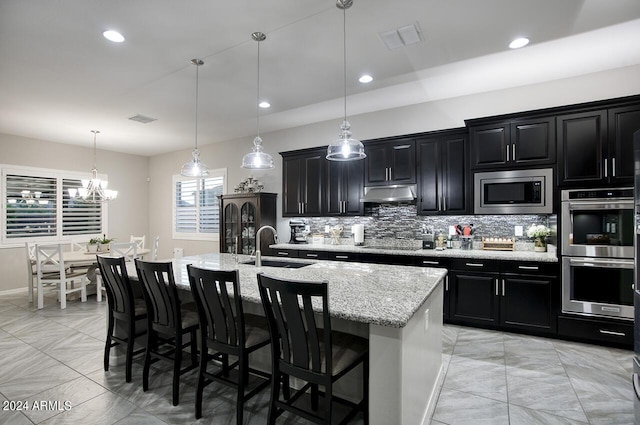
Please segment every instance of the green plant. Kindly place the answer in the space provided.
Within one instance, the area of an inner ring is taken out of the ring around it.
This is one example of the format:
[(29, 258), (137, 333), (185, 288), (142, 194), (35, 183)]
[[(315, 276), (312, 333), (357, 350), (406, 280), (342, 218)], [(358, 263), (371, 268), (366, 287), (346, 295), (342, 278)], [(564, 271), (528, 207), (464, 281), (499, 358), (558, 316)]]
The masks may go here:
[(91, 238), (88, 242), (89, 245), (97, 245), (101, 243), (101, 238)]

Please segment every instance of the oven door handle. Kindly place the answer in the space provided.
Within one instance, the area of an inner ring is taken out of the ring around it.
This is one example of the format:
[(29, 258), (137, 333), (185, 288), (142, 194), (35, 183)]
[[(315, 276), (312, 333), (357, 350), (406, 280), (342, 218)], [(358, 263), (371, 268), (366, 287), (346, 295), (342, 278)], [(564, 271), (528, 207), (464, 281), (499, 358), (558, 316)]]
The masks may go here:
[(633, 209), (633, 200), (609, 200), (597, 201), (592, 200), (588, 201), (569, 201), (569, 210), (571, 211), (575, 210), (604, 209), (622, 209), (626, 208)]
[(619, 266), (626, 266), (623, 268), (633, 268), (634, 264), (633, 260), (599, 259), (594, 258), (592, 259), (578, 259), (571, 258), (569, 261), (570, 265), (575, 265), (587, 267), (602, 267), (619, 268)]

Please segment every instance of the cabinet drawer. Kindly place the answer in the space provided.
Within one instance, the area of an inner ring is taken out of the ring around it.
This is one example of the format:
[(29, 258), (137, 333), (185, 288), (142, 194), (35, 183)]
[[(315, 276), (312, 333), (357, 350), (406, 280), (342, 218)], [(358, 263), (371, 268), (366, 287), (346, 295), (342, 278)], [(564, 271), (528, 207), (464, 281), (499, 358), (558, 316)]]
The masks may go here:
[(507, 274), (530, 275), (539, 275), (557, 277), (559, 272), (559, 263), (533, 262), (503, 261), (500, 266), (502, 273)]
[(300, 250), (299, 253), (298, 258), (320, 259), (327, 259), (329, 254), (325, 251), (314, 251)]
[(358, 261), (358, 255), (360, 255), (356, 253), (338, 252), (328, 252), (328, 256), (327, 259), (329, 260), (342, 261)]
[(448, 264), (447, 259), (443, 258), (434, 258), (430, 257), (428, 258), (420, 257), (416, 257), (413, 265), (424, 267), (442, 267), (446, 268)]
[(633, 323), (622, 323), (610, 322), (592, 319), (586, 319), (570, 317), (558, 317), (558, 332), (561, 336), (565, 336), (583, 340), (604, 342), (631, 347), (633, 343), (634, 334)]
[(298, 252), (299, 251), (295, 250), (274, 249), (272, 255), (280, 257), (285, 257), (298, 258)]
[(450, 259), (450, 268), (454, 270), (474, 271), (481, 272), (499, 272), (499, 262), (492, 260), (464, 259)]

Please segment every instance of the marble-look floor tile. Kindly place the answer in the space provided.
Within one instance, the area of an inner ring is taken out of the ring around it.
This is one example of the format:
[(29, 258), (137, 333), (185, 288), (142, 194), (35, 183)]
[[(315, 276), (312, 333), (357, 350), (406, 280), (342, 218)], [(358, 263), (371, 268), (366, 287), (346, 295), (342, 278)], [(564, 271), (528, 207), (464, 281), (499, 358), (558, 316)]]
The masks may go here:
[(3, 408), (0, 411), (0, 424), (21, 425), (31, 425), (34, 423), (29, 420), (25, 414), (24, 415), (25, 410), (20, 410), (23, 406), (5, 406), (8, 408), (4, 410), (4, 403), (11, 400), (5, 398), (0, 392), (0, 404)]
[(72, 331), (66, 338), (52, 342), (43, 348), (43, 352), (60, 361), (77, 371), (84, 374), (94, 371), (102, 366), (104, 347), (104, 342), (76, 331)]
[(495, 400), (505, 402), (507, 401), (507, 389), (506, 372), (504, 364), (498, 365), (491, 362), (469, 359), (454, 355), (451, 359), (445, 380), (444, 379), (443, 389), (460, 391)]
[[(628, 399), (621, 399), (609, 396), (609, 395), (597, 392), (587, 392), (577, 389), (578, 396), (589, 420), (589, 423), (593, 425), (634, 425), (634, 410), (633, 401)], [(630, 382), (629, 386), (631, 390)]]
[(446, 424), (455, 425), (509, 425), (508, 404), (463, 392), (445, 389), (443, 388), (437, 403), (432, 419)]
[(563, 383), (567, 381), (568, 377), (564, 367), (556, 356), (555, 362), (538, 358), (527, 357), (512, 355), (505, 356), (506, 372), (508, 376), (512, 376), (529, 379), (529, 380), (551, 384), (556, 383)]
[(559, 364), (560, 360), (557, 352), (552, 342), (548, 340), (541, 338), (509, 335), (505, 337), (504, 342), (505, 356), (511, 356), (528, 357), (543, 360), (555, 364)]
[(616, 362), (612, 362), (612, 357), (608, 348), (577, 343), (560, 341), (555, 341), (554, 345), (563, 364), (590, 368), (595, 369), (603, 369), (622, 371), (626, 370)]
[(570, 379), (576, 391), (591, 393), (599, 393), (606, 394), (611, 397), (633, 401), (634, 396), (631, 381), (631, 375), (624, 371), (620, 371), (614, 368), (612, 370), (602, 369), (595, 369), (570, 365), (566, 365), (565, 368)]
[(114, 423), (116, 425), (166, 425), (166, 423), (153, 415), (149, 412), (142, 409), (137, 409), (127, 416)]
[(543, 411), (530, 409), (511, 404), (509, 406), (509, 415), (510, 425), (588, 425), (588, 422), (576, 420), (560, 416), (557, 416)]
[(577, 396), (568, 378), (565, 378), (565, 383), (557, 382), (551, 384), (511, 375), (507, 375), (508, 399), (510, 404), (544, 412), (563, 417), (580, 421), (587, 422), (587, 419)]
[(135, 405), (116, 395), (110, 392), (106, 392), (74, 407), (69, 410), (58, 414), (41, 423), (44, 425), (84, 425), (88, 424), (97, 425), (110, 425), (116, 423), (138, 409)]

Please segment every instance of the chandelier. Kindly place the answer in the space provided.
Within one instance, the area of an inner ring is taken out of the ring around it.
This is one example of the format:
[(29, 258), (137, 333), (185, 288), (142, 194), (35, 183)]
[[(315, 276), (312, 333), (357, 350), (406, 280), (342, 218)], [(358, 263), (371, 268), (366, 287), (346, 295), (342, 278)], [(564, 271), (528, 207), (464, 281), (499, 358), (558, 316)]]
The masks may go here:
[(90, 130), (94, 135), (94, 165), (91, 174), (91, 179), (81, 179), (82, 187), (78, 188), (69, 188), (68, 191), (69, 195), (72, 199), (76, 199), (91, 203), (100, 203), (112, 200), (117, 197), (118, 191), (107, 189), (108, 181), (98, 178), (98, 174), (96, 166), (96, 135), (101, 132), (98, 130)]

